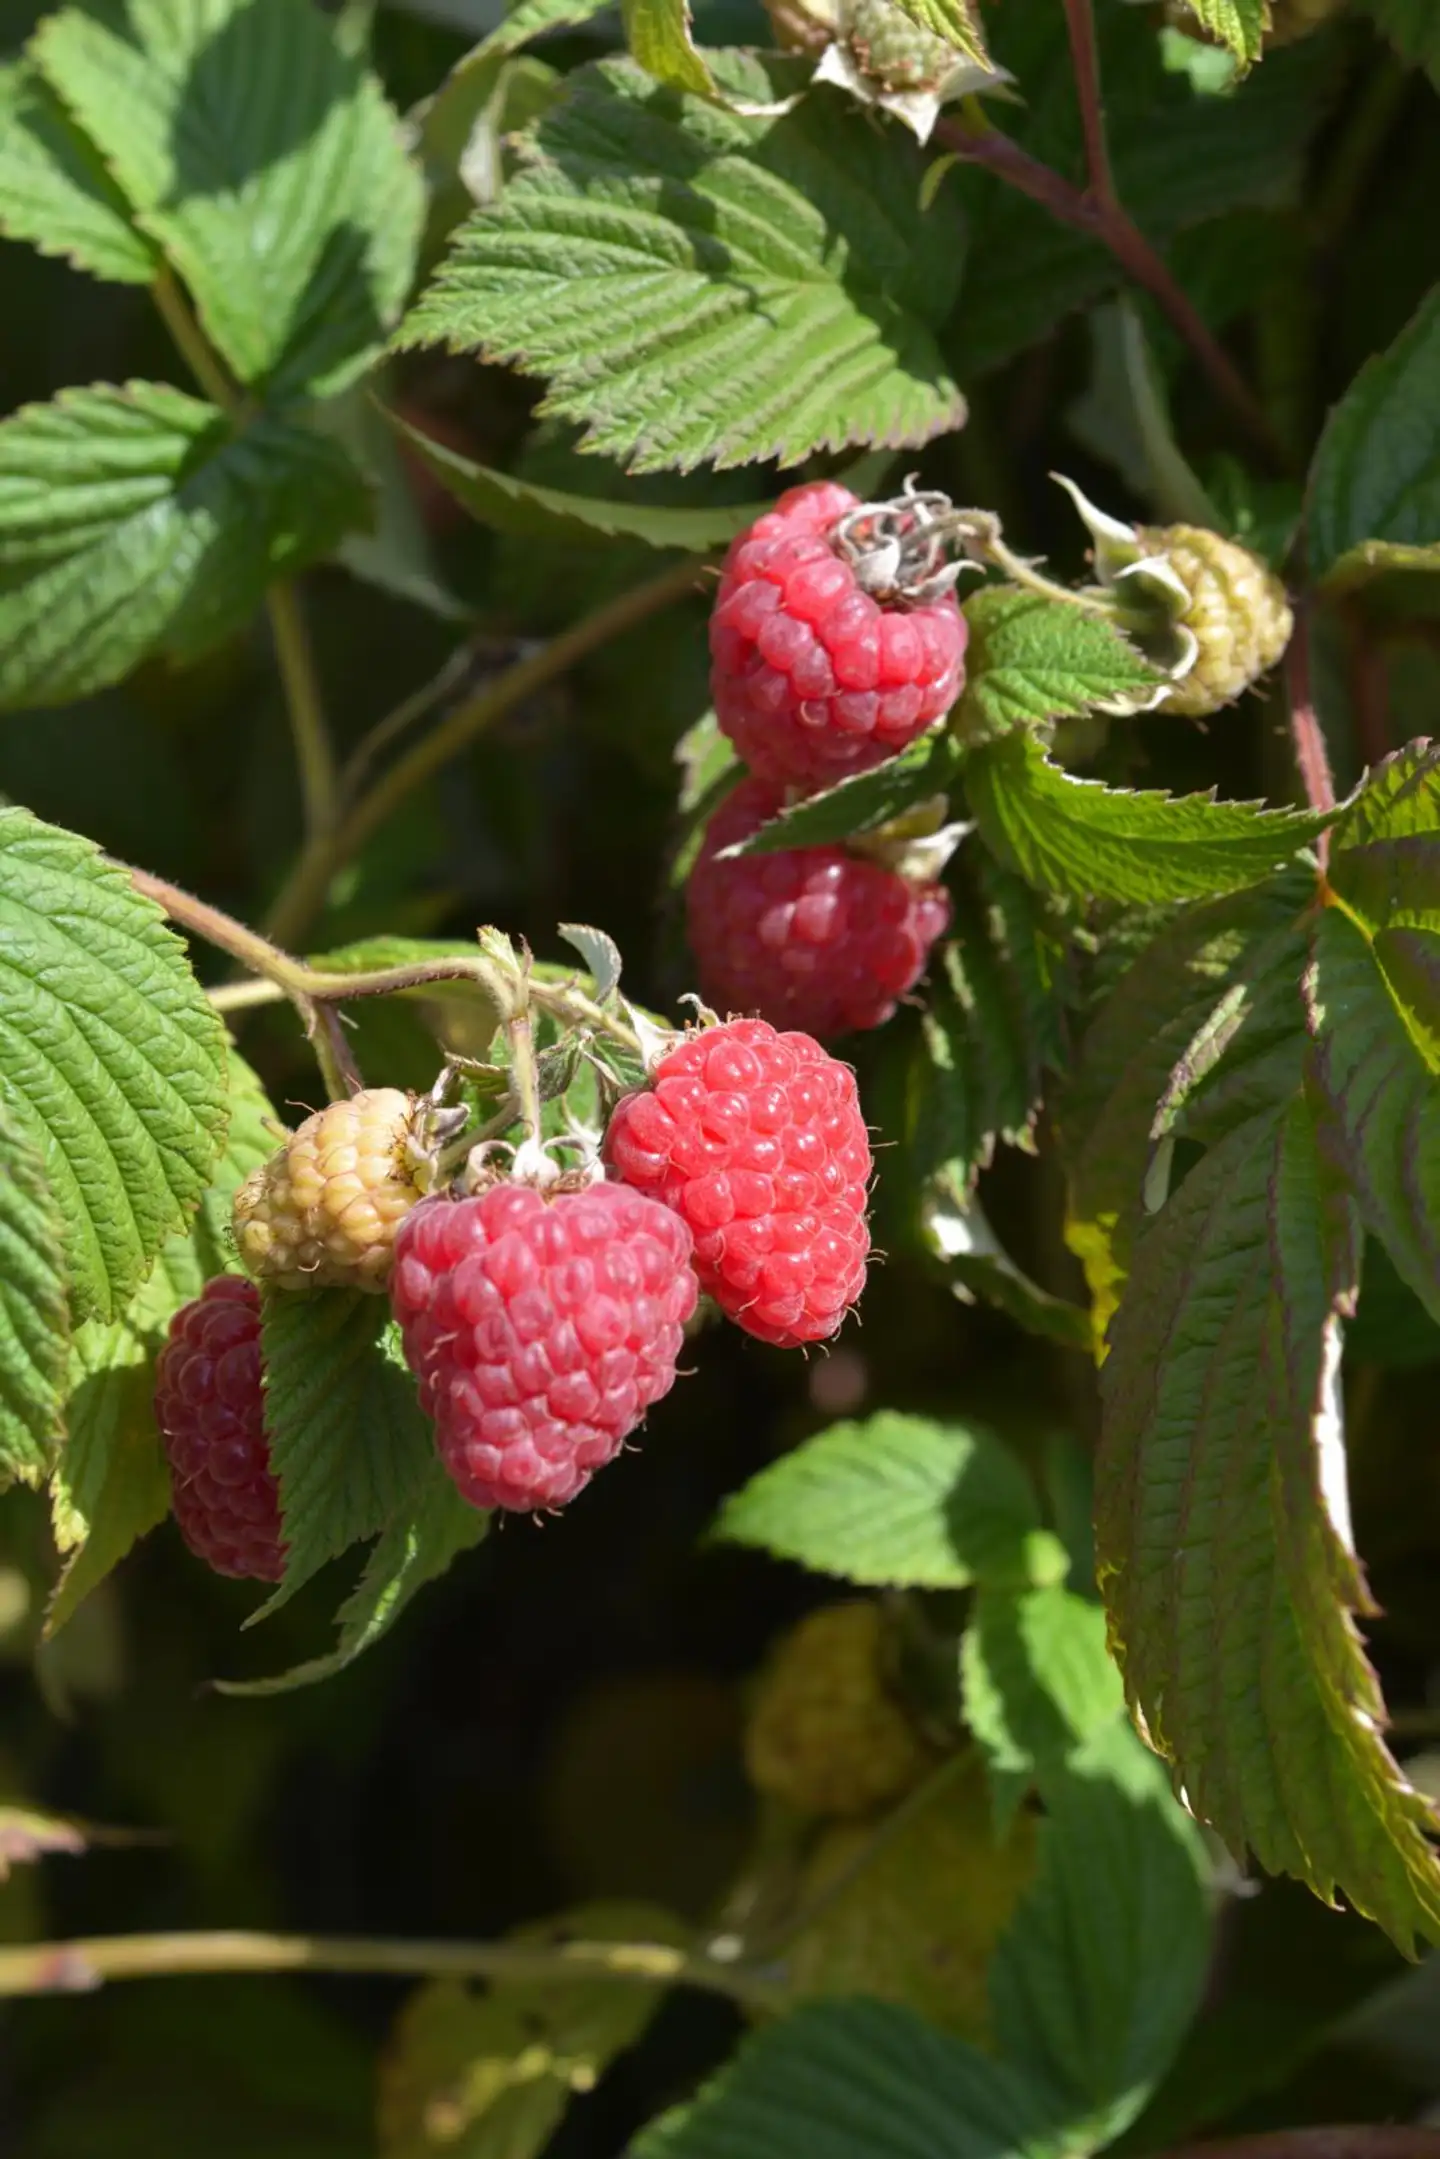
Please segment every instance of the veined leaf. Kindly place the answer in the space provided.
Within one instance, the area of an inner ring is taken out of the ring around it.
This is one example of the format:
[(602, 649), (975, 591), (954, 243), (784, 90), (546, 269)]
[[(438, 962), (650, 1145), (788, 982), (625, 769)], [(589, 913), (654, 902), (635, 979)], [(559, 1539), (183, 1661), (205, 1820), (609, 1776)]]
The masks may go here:
[(1302, 1095), (1286, 1111), (1269, 1111), (1236, 1128), (1206, 1153), (1140, 1239), (1132, 1279), (1115, 1319), (1103, 1379), (1104, 1426), (1097, 1475), (1097, 1561), (1129, 1695), (1195, 1811), (1238, 1852), (1248, 1845), (1267, 1869), (1295, 1874), (1327, 1899), (1338, 1891), (1404, 1946), (1440, 1933), (1440, 1867), (1426, 1835), (1434, 1820), (1381, 1741), (1383, 1703), (1352, 1622), (1365, 1594), (1350, 1546), (1338, 1375), (1341, 1317), (1353, 1304), (1360, 1245), (1353, 1207), (1322, 1163)]
[(1440, 366), (1440, 287), (1436, 287), (1389, 348), (1366, 363), (1329, 419), (1315, 456), (1309, 483), (1308, 530), (1312, 573), (1332, 590), (1342, 590), (1390, 568), (1440, 570), (1440, 419), (1433, 392)]
[(768, 1467), (723, 1506), (713, 1532), (723, 1540), (757, 1546), (813, 1569), (867, 1585), (961, 1589), (976, 1580), (1014, 1585), (1062, 1579), (1069, 1563), (1057, 1539), (1039, 1526), (1035, 1494), (1017, 1457), (987, 1429), (882, 1411), (863, 1423), (838, 1423)]
[(332, 1290), (304, 1294), (273, 1292), (263, 1298), (262, 1344), (265, 1369), (265, 1421), (273, 1468), (279, 1483), (287, 1560), (282, 1586), (256, 1616), (268, 1616), (328, 1560), (410, 1516), (435, 1461), (430, 1429), (418, 1406), (413, 1380), (394, 1345), (387, 1299), (362, 1292)]
[(1116, 701), (1141, 702), (1160, 685), (1162, 678), (1114, 625), (1096, 614), (1013, 587), (992, 585), (970, 595), (963, 608), (969, 628), (965, 685), (952, 722), (962, 741), (979, 742), (1029, 723), (1082, 714)]
[(996, 2038), (1005, 2059), (1035, 2087), (1055, 2092), (1067, 2123), (1067, 2149), (1092, 2152), (1111, 2142), (1133, 2121), (1169, 2067), (1198, 2006), (1209, 1960), (1210, 1930), (1203, 1846), (1193, 1824), (1172, 1795), (1162, 1765), (1143, 1747), (1127, 1723), (1112, 1717), (1100, 1722), (1084, 1746), (1042, 1768), (1039, 1780), (1045, 1804), (1039, 1873), (996, 1952), (990, 1982)]
[(1105, 1613), (1098, 1605), (1057, 1583), (1019, 1590), (983, 1585), (976, 1592), (972, 1615), (961, 1644), (962, 1707), (966, 1723), (984, 1751), (1000, 1818), (1006, 1819), (1039, 1772), (1059, 1769), (1089, 1738), (1124, 1714), (1123, 1684), (1107, 1650)]
[(237, 428), (214, 408), (162, 385), (137, 384), (66, 391), (50, 404), (26, 407), (0, 425), (0, 707), (64, 702), (112, 682), (153, 651), (188, 657), (238, 628), (260, 603), (268, 584), (330, 551), (345, 531), (368, 521), (370, 499), (364, 478), (338, 445), (296, 420), (270, 413)]
[(1065, 2149), (1048, 2095), (1038, 2095), (1019, 2075), (901, 2008), (877, 2001), (857, 2000), (809, 2005), (747, 2040), (732, 2063), (689, 2104), (651, 2124), (630, 2148), (631, 2159), (819, 2159), (1022, 2159)]
[(63, 1229), (73, 1319), (110, 1318), (120, 1311), (171, 1231), (193, 1214), (212, 1172), (226, 1125), (224, 1032), (190, 970), (182, 945), (121, 868), (106, 861), (90, 843), (15, 808), (0, 809), (0, 1095), (38, 1146)]
[(1271, 12), (1270, 0), (1189, 0), (1190, 10), (1208, 37), (1225, 48), (1246, 68), (1261, 56), (1264, 34), (1270, 26)]
[(970, 806), (989, 845), (1034, 885), (1067, 896), (1142, 903), (1209, 896), (1253, 884), (1288, 861), (1331, 823), (1335, 813), (1266, 809), (1261, 804), (1217, 802), (1211, 794), (1174, 797), (1159, 793), (1112, 790), (1097, 781), (1077, 779), (1049, 761), (1040, 742), (1027, 730), (1019, 730), (973, 751), (966, 768)]
[(715, 93), (708, 67), (694, 45), (688, 0), (620, 0), (627, 45), (637, 63), (658, 81), (702, 96)]
[[(640, 2039), (663, 1999), (664, 1986), (618, 1985), (602, 1976), (537, 1983), (492, 1981), (483, 1992), (456, 1981), (437, 1980), (415, 1990), (400, 2013), (380, 2065), (379, 2159), (439, 2159), (459, 2153), (466, 2159), (532, 2159), (548, 2144), (573, 2095), (591, 2091), (612, 2060)], [(683, 1946), (686, 1931), (660, 1907), (609, 1903), (581, 1908), (515, 1931), (510, 1938), (519, 1945), (617, 1941)]]
[(50, 1469), (63, 1429), (63, 1385), (70, 1328), (66, 1288), (62, 1221), (37, 1148), (26, 1126), (12, 1113), (0, 1091), (0, 1483), (40, 1484)]
[(599, 499), (532, 484), (507, 473), (480, 466), (428, 437), (390, 413), (391, 423), (436, 479), (483, 525), (521, 537), (600, 544), (614, 538), (637, 539), (652, 547), (701, 552), (727, 543), (769, 508), (768, 503), (688, 508)]
[(1386, 759), (1374, 769), (1343, 812), (1335, 828), (1328, 882), (1344, 907), (1373, 936), (1386, 930), (1440, 930), (1440, 747), (1417, 741)]
[[(918, 165), (837, 94), (818, 91), (778, 117), (756, 117), (658, 86), (630, 61), (607, 61), (573, 74), (564, 100), (540, 120), (502, 202), (466, 223), (438, 279), (402, 327), (402, 343), (438, 343), (517, 363), (550, 379), (546, 410), (587, 424), (586, 446), (616, 454), (637, 470), (769, 459), (793, 464), (818, 447), (918, 443), (961, 420), (965, 408), (934, 343), (960, 272), (946, 202), (926, 214), (918, 208)], [(714, 54), (711, 63), (726, 92), (750, 105), (773, 105), (804, 84), (804, 68), (785, 60)]]
[(143, 284), (151, 282), (161, 261), (159, 250), (132, 222), (128, 204), (93, 147), (73, 121), (32, 62), (23, 59), (0, 69), (0, 233), (71, 261), (77, 267), (109, 281)]
[(333, 392), (364, 369), (400, 313), (412, 278), (422, 210), (422, 188), (375, 77), (341, 48), (325, 15), (302, 0), (83, 0), (46, 19), (31, 46), (41, 69), (102, 155), (141, 224), (182, 276), (209, 337), (242, 383), (277, 391)]
[(833, 843), (876, 829), (947, 790), (959, 772), (960, 752), (955, 739), (942, 729), (925, 736), (880, 766), (844, 779), (836, 785), (794, 803), (745, 840), (726, 850), (724, 859)]

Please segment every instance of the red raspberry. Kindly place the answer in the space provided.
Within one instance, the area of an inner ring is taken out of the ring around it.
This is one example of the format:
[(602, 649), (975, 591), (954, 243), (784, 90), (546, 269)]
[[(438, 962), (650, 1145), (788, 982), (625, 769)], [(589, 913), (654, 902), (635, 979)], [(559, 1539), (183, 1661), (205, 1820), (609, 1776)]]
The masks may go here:
[(950, 898), (939, 883), (914, 884), (893, 869), (836, 845), (824, 845), (721, 861), (716, 856), (772, 819), (783, 805), (782, 790), (753, 778), (742, 783), (714, 815), (687, 886), (687, 932), (707, 1002), (724, 1011), (756, 1011), (776, 1025), (793, 1027), (822, 1038), (880, 1026), (923, 973), (932, 946), (950, 922)]
[(878, 600), (862, 587), (855, 565), (838, 550), (831, 539), (838, 520), (859, 506), (855, 496), (833, 482), (795, 487), (733, 543), (727, 555), (711, 620), (712, 692), (719, 724), (751, 770), (762, 777), (812, 786), (830, 783), (880, 762), (901, 749), (951, 708), (961, 690), (967, 626), (951, 592), (918, 605)]
[(499, 1184), (469, 1199), (422, 1201), (397, 1232), (391, 1296), (423, 1407), (435, 1422), (438, 1453), (464, 1499), (475, 1507), (526, 1510), (560, 1507), (575, 1497), (673, 1383), (683, 1328), (698, 1301), (688, 1230), (670, 1211), (619, 1184), (599, 1183), (549, 1196), (524, 1183)]
[(221, 1574), (275, 1582), (283, 1577), (285, 1557), (277, 1481), (272, 1473), (263, 1416), (259, 1294), (252, 1282), (228, 1274), (208, 1281), (199, 1297), (175, 1314), (156, 1366), (155, 1411), (170, 1468), (173, 1511), (183, 1539), (192, 1552)]
[(863, 1287), (869, 1243), (865, 1198), (872, 1160), (853, 1073), (802, 1032), (780, 1033), (764, 1021), (741, 1019), (691, 1035), (658, 1064), (652, 1087), (624, 1098), (611, 1118), (606, 1141), (607, 1156), (626, 1182), (675, 1208), (694, 1236), (694, 1265), (702, 1288), (747, 1332), (783, 1348), (826, 1339), (835, 1332)]

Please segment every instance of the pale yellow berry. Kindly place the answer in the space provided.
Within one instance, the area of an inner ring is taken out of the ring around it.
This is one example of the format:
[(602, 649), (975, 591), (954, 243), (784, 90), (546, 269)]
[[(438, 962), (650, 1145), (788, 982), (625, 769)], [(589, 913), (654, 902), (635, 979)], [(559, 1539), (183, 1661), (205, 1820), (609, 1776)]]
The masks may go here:
[(1163, 555), (1188, 591), (1189, 603), (1175, 618), (1193, 633), (1199, 647), (1193, 665), (1163, 699), (1163, 710), (1194, 718), (1206, 717), (1234, 700), (1280, 659), (1289, 641), (1294, 619), (1280, 579), (1250, 549), (1202, 528), (1178, 525), (1161, 528), (1141, 528), (1136, 536), (1148, 554)]
[(414, 1098), (393, 1088), (364, 1090), (309, 1116), (276, 1154), (249, 1176), (236, 1195), (233, 1208), (234, 1237), (241, 1261), (254, 1278), (291, 1289), (337, 1285), (379, 1292), (388, 1284), (397, 1227), (422, 1195), (406, 1152), (415, 1116)]
[(746, 1766), (755, 1789), (808, 1814), (835, 1818), (865, 1815), (902, 1797), (930, 1768), (933, 1757), (886, 1685), (884, 1616), (877, 1601), (856, 1601), (826, 1607), (811, 1614), (783, 1638), (759, 1684), (746, 1733)]

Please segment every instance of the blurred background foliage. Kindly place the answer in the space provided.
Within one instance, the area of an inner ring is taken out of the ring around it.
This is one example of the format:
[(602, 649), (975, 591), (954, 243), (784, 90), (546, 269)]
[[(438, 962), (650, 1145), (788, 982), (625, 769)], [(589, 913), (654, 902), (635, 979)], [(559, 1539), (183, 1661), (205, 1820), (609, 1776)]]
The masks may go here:
[[(1093, 1380), (1083, 1360), (958, 1301), (887, 1205), (864, 1321), (829, 1358), (788, 1359), (724, 1329), (695, 1344), (704, 1379), (666, 1402), (633, 1452), (559, 1520), (509, 1523), (425, 1596), (369, 1658), (325, 1687), (277, 1699), (222, 1700), (206, 1680), (287, 1666), (323, 1640), (338, 1589), (323, 1576), (253, 1637), (236, 1637), (249, 1595), (192, 1564), (169, 1527), (153, 1535), (53, 1645), (37, 1646), (52, 1557), (41, 1502), (12, 1493), (0, 1518), (0, 1795), (155, 1833), (144, 1842), (16, 1870), (0, 1890), (0, 1936), (212, 1926), (484, 1936), (584, 1897), (654, 1897), (699, 1920), (715, 1909), (752, 1828), (737, 1739), (746, 1683), (774, 1632), (824, 1592), (796, 1570), (702, 1539), (720, 1497), (834, 1415), (882, 1404), (987, 1417), (1041, 1467), (1062, 1522), (1083, 1482)], [(1253, 381), (1300, 470), (1327, 407), (1440, 276), (1440, 108), (1359, 19), (1274, 56), (1223, 116), (1206, 53), (1114, 0), (1100, 9), (1120, 184)], [(663, 1009), (689, 984), (665, 879), (677, 784), (673, 747), (706, 705), (703, 603), (697, 599), (616, 642), (412, 796), (336, 887), (311, 949), (383, 931), (454, 934), (492, 920), (554, 957), (557, 920), (600, 921), (623, 948), (630, 992)], [(382, 1981), (207, 1980), (8, 2005), (0, 2016), (0, 2150), (28, 2159), (359, 2159), (374, 2149), (374, 2065), (405, 1990)], [(253, 920), (272, 896), (301, 836), (286, 720), (263, 621), (184, 672), (149, 665), (110, 693), (0, 725), (0, 792)], [(972, 172), (966, 273), (947, 341), (972, 422), (918, 460), (928, 483), (999, 510), (1015, 545), (1077, 571), (1080, 530), (1046, 475), (1058, 466), (1119, 515), (1150, 511), (1098, 253)], [(1377, 1931), (1282, 1883), (1231, 1900), (1206, 2015), (1128, 2148), (1152, 2149), (1189, 2132), (1407, 2112), (1440, 2090), (1440, 1992), (1422, 1993)], [(305, 601), (337, 739), (347, 746), (439, 666), (472, 621), (503, 659), (656, 567), (643, 547), (566, 548), (487, 535), (403, 460), (358, 396), (334, 421), (379, 437), (388, 505), (378, 539), (305, 580)], [(1359, 1537), (1384, 1614), (1372, 1638), (1407, 1757), (1440, 1737), (1440, 1453), (1433, 1436), (1440, 1339), (1387, 1268), (1374, 1267), (1354, 1340), (1352, 1471)], [(97, 284), (25, 248), (0, 244), (0, 412), (78, 381), (184, 378), (144, 290)], [(606, 493), (615, 475), (534, 417), (533, 383), (433, 354), (394, 363), (383, 392), (418, 424), (479, 459), (555, 485)], [(1375, 741), (1431, 733), (1440, 680), (1440, 624), (1340, 616), (1324, 623), (1322, 698), (1343, 786)], [(1276, 710), (1254, 698), (1204, 731), (1165, 718), (1126, 724), (1090, 747), (1107, 777), (1284, 796), (1289, 758)], [(563, 2124), (553, 2159), (601, 2159), (726, 2049), (735, 2012), (685, 1995)], [(1178, 432), (1207, 484), (1260, 543), (1284, 532), (1299, 500), (1292, 476), (1248, 477), (1226, 423), (1166, 327), (1145, 317)], [(441, 0), (424, 9), (347, 7), (402, 111), (427, 96), (493, 19), (486, 0)], [(1078, 139), (1057, 6), (1017, 0), (993, 11), (994, 46), (1024, 84), (1030, 146), (1069, 166)], [(1051, 1169), (1012, 1154), (984, 1182), (984, 1204), (1040, 1281), (1073, 1292)], [(413, 1009), (367, 1014), (356, 1044), (369, 1078), (425, 1084), (435, 1060)], [(318, 1081), (289, 1018), (258, 1013), (240, 1037), (278, 1101), (314, 1104)], [(556, 75), (616, 39), (603, 21), (517, 65), (506, 84), (507, 125), (551, 96)], [(710, 0), (697, 11), (703, 41), (765, 41), (764, 18), (741, 0)], [(753, 499), (769, 475), (640, 482), (657, 500)], [(873, 1106), (894, 1086), (912, 1014), (857, 1053)], [(0, 0), (0, 51), (34, 27), (28, 0)]]

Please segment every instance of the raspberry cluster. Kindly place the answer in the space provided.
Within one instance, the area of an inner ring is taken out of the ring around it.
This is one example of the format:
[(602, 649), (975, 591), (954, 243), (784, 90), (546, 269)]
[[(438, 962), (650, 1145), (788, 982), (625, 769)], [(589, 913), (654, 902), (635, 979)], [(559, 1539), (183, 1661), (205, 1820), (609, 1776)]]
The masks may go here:
[(698, 1300), (689, 1233), (679, 1215), (621, 1184), (601, 1183), (551, 1195), (526, 1183), (499, 1183), (469, 1199), (430, 1199), (409, 1216), (397, 1240), (392, 1300), (424, 1409), (434, 1422), (440, 1457), (463, 1497), (476, 1507), (527, 1510), (560, 1507), (576, 1496), (672, 1385), (684, 1327)]
[(173, 1513), (188, 1548), (220, 1574), (275, 1582), (282, 1578), (285, 1558), (277, 1483), (271, 1470), (263, 1413), (259, 1296), (252, 1283), (229, 1274), (208, 1281), (201, 1295), (174, 1315), (156, 1368), (155, 1408), (170, 1471)]
[(757, 1011), (777, 1025), (799, 1029), (823, 1039), (880, 1026), (925, 971), (931, 948), (949, 924), (949, 896), (939, 882), (914, 882), (877, 860), (832, 844), (723, 860), (722, 852), (772, 820), (783, 805), (783, 795), (768, 783), (753, 779), (740, 783), (712, 819), (685, 892), (688, 934), (706, 1001), (721, 1011)]
[(651, 1086), (620, 1101), (606, 1136), (606, 1157), (623, 1181), (673, 1208), (691, 1233), (698, 1282), (725, 1314), (753, 1336), (783, 1348), (818, 1342), (833, 1336), (863, 1287), (869, 1244), (866, 1203), (872, 1158), (853, 1073), (802, 1032), (779, 1033), (763, 1020), (737, 1020), (693, 1034), (658, 1063)]

